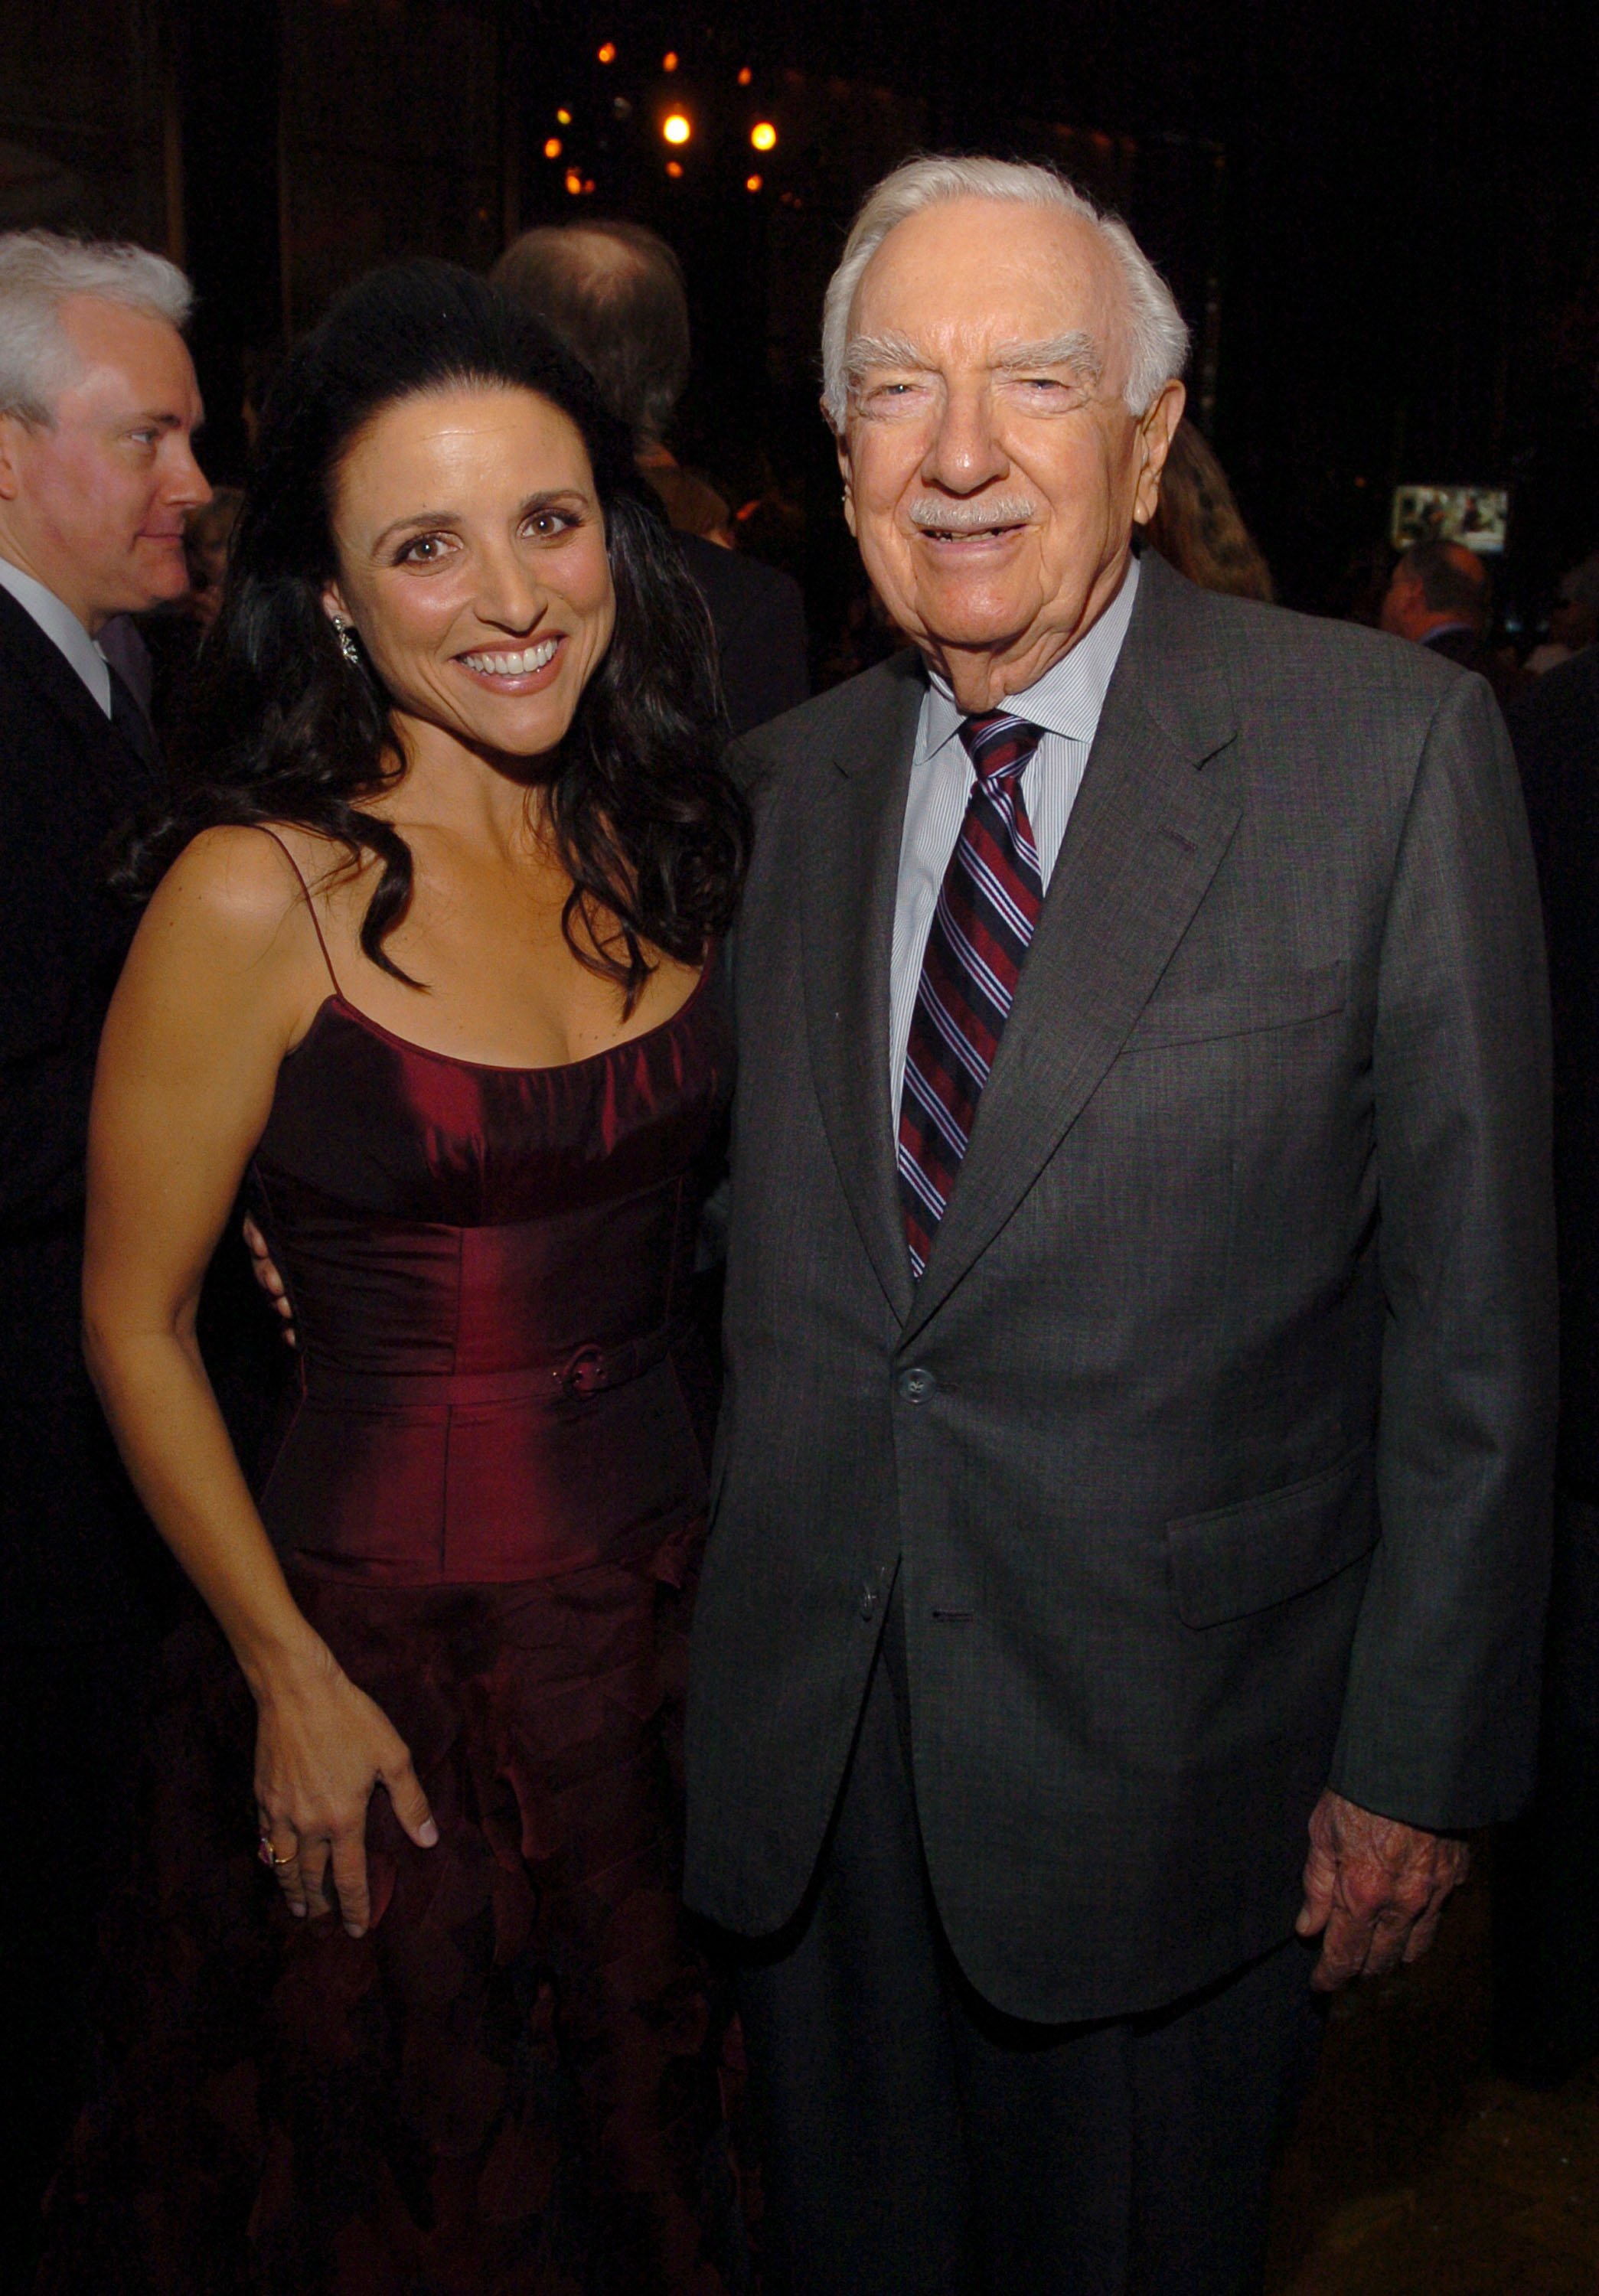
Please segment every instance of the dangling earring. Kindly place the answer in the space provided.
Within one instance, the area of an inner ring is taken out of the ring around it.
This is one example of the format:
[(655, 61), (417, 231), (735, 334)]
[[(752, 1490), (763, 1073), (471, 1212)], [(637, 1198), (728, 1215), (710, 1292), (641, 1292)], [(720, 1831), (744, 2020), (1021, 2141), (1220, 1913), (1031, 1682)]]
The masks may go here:
[(335, 614), (331, 619), (345, 661), (356, 668), (361, 667), (361, 654), (351, 626)]

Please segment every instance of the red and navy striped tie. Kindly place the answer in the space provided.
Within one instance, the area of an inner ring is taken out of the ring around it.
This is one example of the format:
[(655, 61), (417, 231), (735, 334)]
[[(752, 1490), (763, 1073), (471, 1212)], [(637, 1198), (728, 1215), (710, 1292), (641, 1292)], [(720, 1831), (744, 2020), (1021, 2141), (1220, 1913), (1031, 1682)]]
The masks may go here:
[(909, 1038), (899, 1118), (898, 1167), (913, 1273), (919, 1281), (967, 1145), (1042, 905), (1043, 889), (1037, 848), (1020, 780), (1041, 737), (1040, 730), (1003, 711), (967, 718), (960, 733), (977, 776), (931, 925)]

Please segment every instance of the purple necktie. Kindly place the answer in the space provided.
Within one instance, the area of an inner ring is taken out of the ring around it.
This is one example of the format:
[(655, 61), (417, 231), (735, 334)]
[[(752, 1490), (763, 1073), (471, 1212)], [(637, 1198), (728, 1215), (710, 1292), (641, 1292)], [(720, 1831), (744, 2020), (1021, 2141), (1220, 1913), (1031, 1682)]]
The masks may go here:
[(899, 1118), (898, 1166), (913, 1274), (919, 1281), (966, 1148), (1043, 902), (1039, 858), (1021, 787), (1021, 775), (1041, 737), (1040, 730), (1003, 711), (966, 718), (960, 733), (977, 776), (930, 930), (909, 1038)]

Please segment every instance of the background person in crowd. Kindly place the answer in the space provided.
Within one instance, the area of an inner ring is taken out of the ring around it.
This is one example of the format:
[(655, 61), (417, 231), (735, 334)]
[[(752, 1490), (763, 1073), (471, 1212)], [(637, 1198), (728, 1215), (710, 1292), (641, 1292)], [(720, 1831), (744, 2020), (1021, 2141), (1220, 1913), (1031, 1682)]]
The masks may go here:
[(7, 1861), (0, 1882), (0, 1959), (6, 1973), (9, 2145), (0, 2241), (8, 2259), (24, 2255), (42, 2178), (76, 2099), (83, 1990), (121, 1764), (111, 1752), (134, 1743), (145, 1666), (168, 1593), (156, 1547), (113, 1452), (82, 1365), (79, 1307), (86, 1136), (96, 1042), (132, 923), (103, 887), (108, 842), (162, 791), (150, 722), (95, 642), (109, 619), (151, 606), (184, 588), (184, 520), (209, 492), (191, 447), (201, 404), (183, 335), (190, 290), (179, 271), (152, 253), (37, 233), (0, 236), (0, 1607), (5, 1638), (0, 1677), (0, 1835), (49, 1847)]
[(1490, 603), (1486, 566), (1480, 557), (1462, 544), (1431, 539), (1410, 545), (1398, 557), (1390, 575), (1382, 610), (1381, 627), (1390, 634), (1431, 647), (1448, 659), (1465, 662), (1481, 645), (1488, 623)]
[(664, 504), (688, 568), (712, 615), (730, 727), (738, 734), (804, 701), (809, 692), (803, 599), (792, 578), (732, 550), (726, 505), (715, 497), (718, 515), (706, 524), (689, 490), (703, 486), (675, 463), (662, 441), (690, 373), (690, 341), (686, 294), (676, 255), (655, 234), (631, 223), (585, 223), (529, 230), (511, 244), (494, 268), (494, 281), (554, 330), (594, 377), (608, 408), (632, 433), (640, 470)]
[(823, 365), (851, 525), (874, 586), (915, 646), (742, 745), (762, 813), (735, 945), (738, 1037), (723, 1414), (690, 1693), (687, 1902), (748, 1940), (739, 1983), (784, 2296), (962, 2296), (980, 2289), (1231, 2296), (1259, 2287), (1269, 2161), (1314, 2033), (1310, 1995), (1423, 1953), (1467, 1861), (1462, 1830), (1515, 1813), (1531, 1782), (1556, 1376), (1546, 1028), (1538, 892), (1513, 757), (1484, 688), (1425, 650), (1204, 593), (1133, 548), (1181, 412), (1185, 332), (1168, 291), (1127, 232), (1043, 168), (931, 158), (898, 169), (867, 200), (826, 296)]
[(1566, 572), (1560, 580), (1549, 618), (1549, 637), (1530, 652), (1525, 667), (1535, 676), (1566, 663), (1599, 640), (1599, 553), (1595, 553)]
[(1561, 1407), (1554, 1556), (1538, 1792), (1531, 1811), (1509, 1833), (1496, 1866), (1495, 2054), (1503, 2070), (1545, 2086), (1560, 2080), (1599, 2051), (1599, 647), (1591, 645), (1538, 680), (1509, 716), (1538, 865), (1546, 928), (1554, 1044), (1554, 1160), (1561, 1290)]
[(1419, 644), (1486, 677), (1504, 708), (1525, 685), (1525, 677), (1512, 661), (1504, 660), (1487, 643), (1493, 613), (1491, 582), (1485, 560), (1462, 543), (1433, 540), (1411, 545), (1396, 562), (1381, 609), (1381, 628)]
[[(698, 2222), (721, 2118), (704, 1970), (679, 1935), (677, 1738), (686, 1627), (706, 1505), (702, 1451), (676, 1375), (703, 1160), (718, 1160), (731, 1053), (713, 959), (733, 911), (747, 831), (719, 762), (709, 635), (690, 582), (587, 376), (542, 327), (468, 273), (420, 262), (372, 275), (289, 357), (266, 413), (219, 625), (206, 724), (213, 774), (144, 849), (155, 890), (108, 1018), (94, 1099), (85, 1305), (89, 1361), (142, 1497), (210, 1609), (166, 1646), (138, 1841), (108, 1924), (107, 2081), (55, 2190), (43, 2288), (234, 2292), (609, 2289), (712, 2296), (724, 2284)], [(302, 1400), (257, 1508), (232, 1450), (193, 1335), (198, 1290), (247, 1168), (298, 1321)]]
[(204, 630), (215, 623), (223, 594), (231, 540), (243, 501), (242, 490), (233, 486), (215, 488), (209, 502), (198, 507), (185, 523), (184, 547), (191, 581), (184, 599), (190, 611)]
[(494, 269), (495, 283), (519, 295), (572, 347), (581, 338), (592, 352), (588, 364), (610, 410), (630, 429), (638, 466), (677, 531), (732, 547), (731, 507), (705, 479), (680, 465), (665, 439), (691, 372), (691, 340), (685, 279), (675, 251), (655, 232), (636, 223), (586, 221), (580, 225), (543, 226), (524, 234), (504, 252)]
[(1178, 572), (1204, 589), (1273, 603), (1274, 588), (1269, 567), (1245, 524), (1222, 466), (1203, 434), (1185, 415), (1178, 423), (1160, 476), (1158, 502), (1147, 528), (1147, 539)]
[(149, 701), (153, 722), (168, 756), (182, 750), (182, 727), (201, 644), (219, 610), (226, 573), (228, 545), (242, 499), (239, 488), (216, 488), (209, 501), (192, 512), (185, 525), (184, 550), (190, 581), (182, 595), (140, 617), (136, 627), (150, 661)]

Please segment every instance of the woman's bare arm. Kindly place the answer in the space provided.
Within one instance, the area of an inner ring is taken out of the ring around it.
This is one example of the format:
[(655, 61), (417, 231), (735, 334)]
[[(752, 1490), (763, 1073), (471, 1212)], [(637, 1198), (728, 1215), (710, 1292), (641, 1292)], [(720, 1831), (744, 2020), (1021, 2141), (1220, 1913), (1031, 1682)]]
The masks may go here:
[(364, 1931), (369, 1912), (363, 1841), (366, 1800), (381, 1777), (408, 1833), (425, 1847), (437, 1836), (405, 1748), (377, 1707), (349, 1682), (297, 1607), (241, 1472), (195, 1343), (195, 1313), (206, 1268), (270, 1109), (279, 1062), (309, 1021), (325, 983), (309, 919), (284, 857), (258, 832), (219, 829), (196, 840), (162, 882), (141, 925), (105, 1026), (91, 1120), (84, 1320), (88, 1365), (142, 1500), (226, 1633), (258, 1704), (257, 1796), (291, 1907), (324, 1911), (330, 1861), (346, 1927)]

